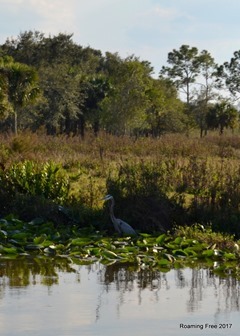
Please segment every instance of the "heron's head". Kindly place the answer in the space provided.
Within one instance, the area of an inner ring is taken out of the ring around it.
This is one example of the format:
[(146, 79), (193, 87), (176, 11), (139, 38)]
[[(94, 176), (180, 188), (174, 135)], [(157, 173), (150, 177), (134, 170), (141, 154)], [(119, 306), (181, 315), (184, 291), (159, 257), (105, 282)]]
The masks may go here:
[(108, 201), (106, 200), (112, 200), (113, 198), (113, 196), (109, 194), (105, 196), (102, 200)]

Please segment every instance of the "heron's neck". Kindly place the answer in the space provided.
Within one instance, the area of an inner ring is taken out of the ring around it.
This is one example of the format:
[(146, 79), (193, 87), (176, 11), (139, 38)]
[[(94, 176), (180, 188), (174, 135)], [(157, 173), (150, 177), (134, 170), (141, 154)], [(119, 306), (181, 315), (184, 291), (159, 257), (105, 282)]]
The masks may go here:
[(113, 199), (111, 200), (110, 209), (110, 216), (113, 224), (116, 231), (119, 232), (119, 228), (118, 227), (116, 218), (114, 214), (114, 206), (115, 204)]
[(113, 199), (111, 200), (110, 209), (110, 215), (112, 222), (113, 220), (113, 223), (116, 218), (114, 214), (114, 207), (115, 203)]

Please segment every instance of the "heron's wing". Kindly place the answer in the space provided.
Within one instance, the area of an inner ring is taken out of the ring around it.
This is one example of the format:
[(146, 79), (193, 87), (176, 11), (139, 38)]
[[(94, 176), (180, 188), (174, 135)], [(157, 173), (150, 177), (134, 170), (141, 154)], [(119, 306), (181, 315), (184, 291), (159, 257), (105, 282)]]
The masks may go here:
[(121, 232), (121, 233), (125, 234), (136, 235), (136, 233), (134, 229), (127, 223), (124, 221), (120, 219), (117, 219), (119, 228)]

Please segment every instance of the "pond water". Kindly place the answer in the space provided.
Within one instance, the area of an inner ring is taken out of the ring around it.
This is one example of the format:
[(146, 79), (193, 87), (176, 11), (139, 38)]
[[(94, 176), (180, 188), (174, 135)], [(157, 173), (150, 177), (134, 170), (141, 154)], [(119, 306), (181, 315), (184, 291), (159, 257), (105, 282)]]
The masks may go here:
[(239, 335), (240, 329), (240, 292), (239, 281), (231, 277), (221, 278), (214, 274), (210, 269), (196, 268), (174, 269), (168, 272), (153, 271), (140, 269), (134, 266), (126, 266), (115, 264), (105, 266), (99, 263), (88, 265), (80, 265), (78, 261), (65, 258), (30, 258), (25, 257), (14, 259), (0, 259), (0, 335), (5, 336), (60, 336), (91, 335), (95, 336), (130, 335), (144, 336), (171, 335)]

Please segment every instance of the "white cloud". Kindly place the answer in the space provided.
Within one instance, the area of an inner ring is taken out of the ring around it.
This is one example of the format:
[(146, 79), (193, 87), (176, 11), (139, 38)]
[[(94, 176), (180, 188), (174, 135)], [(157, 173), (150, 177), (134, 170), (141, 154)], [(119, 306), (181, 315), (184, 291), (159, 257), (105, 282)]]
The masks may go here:
[[(182, 0), (171, 1), (163, 0), (0, 0), (0, 43), (4, 42), (7, 37), (15, 36), (26, 30), (37, 30), (47, 34), (55, 35), (59, 33), (74, 33), (73, 38), (75, 42), (85, 46), (89, 45), (93, 48), (105, 51), (117, 52), (124, 57), (130, 54), (134, 54), (142, 59), (149, 60), (158, 72), (159, 68), (166, 62), (168, 53), (174, 48), (179, 48), (183, 43), (213, 52), (217, 62), (221, 62), (222, 58), (227, 60), (233, 52), (239, 48), (237, 31), (239, 26), (237, 13), (240, 6), (238, 0), (230, 0), (234, 3), (229, 7), (223, 0), (219, 0), (219, 4), (216, 8), (216, 0), (209, 1), (205, 0), (200, 1)], [(206, 3), (208, 3), (208, 11), (206, 11)]]
[[(76, 17), (75, 8), (78, 1), (76, 0), (4, 0), (0, 0), (0, 17), (1, 35), (5, 36), (4, 30), (12, 31), (14, 28), (16, 36), (20, 31), (29, 30), (38, 30), (47, 33), (56, 34), (60, 32), (68, 32), (73, 33), (76, 28)], [(8, 17), (8, 22), (12, 22), (7, 29), (5, 17)]]
[(156, 16), (161, 18), (163, 19), (170, 20), (174, 19), (180, 15), (180, 13), (175, 9), (169, 8), (165, 8), (158, 6), (156, 6), (153, 10), (153, 12)]
[(69, 0), (50, 0), (52, 1), (44, 0), (30, 0), (26, 1), (35, 13), (39, 16), (40, 20), (39, 24), (41, 29), (50, 33), (54, 33), (62, 31), (72, 31), (75, 26), (75, 13), (74, 9), (75, 1)]
[[(147, 11), (141, 12), (138, 16), (143, 18), (148, 22), (152, 22), (152, 19), (154, 23), (158, 20), (158, 24), (160, 24), (163, 22), (170, 22), (176, 20), (180, 18), (184, 18), (186, 21), (191, 20), (194, 18), (187, 13), (178, 8), (174, 7), (165, 7), (157, 5), (153, 7), (150, 7)], [(161, 20), (160, 22), (159, 20), (160, 18)]]
[(17, 5), (15, 4), (20, 4), (24, 2), (24, 0), (1, 0), (1, 4), (4, 5), (9, 4), (7, 5), (11, 4), (10, 5), (12, 4)]

